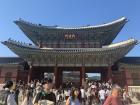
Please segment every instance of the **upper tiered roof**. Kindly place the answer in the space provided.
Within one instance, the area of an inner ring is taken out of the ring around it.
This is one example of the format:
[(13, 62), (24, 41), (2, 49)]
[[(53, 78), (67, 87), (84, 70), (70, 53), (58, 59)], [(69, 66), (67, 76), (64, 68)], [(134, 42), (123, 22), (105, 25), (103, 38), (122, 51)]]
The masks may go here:
[(48, 43), (49, 42), (64, 42), (65, 40), (65, 35), (74, 35), (75, 38), (76, 36), (75, 40), (71, 40), (74, 42), (74, 41), (77, 42), (77, 41), (82, 42), (84, 41), (87, 42), (91, 41), (92, 42), (98, 41), (102, 43), (102, 45), (107, 45), (112, 43), (112, 42), (123, 27), (127, 21), (128, 20), (124, 17), (121, 18), (112, 22), (99, 25), (93, 26), (89, 26), (74, 28), (69, 28), (54, 26), (44, 26), (40, 24), (33, 24), (20, 19), (14, 22), (19, 26), (19, 27), (25, 34), (35, 45), (40, 45), (38, 44), (40, 41), (44, 44)]

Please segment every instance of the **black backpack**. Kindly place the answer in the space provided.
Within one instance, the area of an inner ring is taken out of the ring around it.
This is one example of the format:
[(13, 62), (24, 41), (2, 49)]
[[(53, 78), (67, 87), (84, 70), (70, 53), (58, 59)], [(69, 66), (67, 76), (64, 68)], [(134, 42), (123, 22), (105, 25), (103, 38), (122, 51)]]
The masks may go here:
[(1, 90), (0, 93), (0, 105), (7, 105), (7, 98), (10, 93), (10, 91), (5, 90)]

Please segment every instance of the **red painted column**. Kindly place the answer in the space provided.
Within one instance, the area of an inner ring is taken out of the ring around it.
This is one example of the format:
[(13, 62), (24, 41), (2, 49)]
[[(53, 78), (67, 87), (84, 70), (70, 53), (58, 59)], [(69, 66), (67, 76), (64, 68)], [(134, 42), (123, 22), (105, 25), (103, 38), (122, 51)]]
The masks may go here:
[(107, 77), (108, 81), (112, 83), (112, 66), (110, 64), (108, 67), (108, 76)]
[(81, 67), (80, 78), (80, 85), (83, 86), (85, 85), (85, 67), (83, 66)]
[(54, 77), (55, 80), (54, 81), (55, 83), (54, 84), (56, 88), (59, 88), (60, 83), (59, 72), (58, 67), (56, 65), (54, 68), (54, 73), (55, 79)]
[(29, 69), (28, 76), (28, 84), (31, 80), (32, 76), (32, 69), (33, 69), (31, 64)]
[(122, 73), (123, 81), (124, 81), (122, 85), (123, 86), (127, 89), (125, 90), (128, 91), (128, 87), (127, 76), (127, 72), (125, 68), (124, 67), (124, 71), (122, 71)]

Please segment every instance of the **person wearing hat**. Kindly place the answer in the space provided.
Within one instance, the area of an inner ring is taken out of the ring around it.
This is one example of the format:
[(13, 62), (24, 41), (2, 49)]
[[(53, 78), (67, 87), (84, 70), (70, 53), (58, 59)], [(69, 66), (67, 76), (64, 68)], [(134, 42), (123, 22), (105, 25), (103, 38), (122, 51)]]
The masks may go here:
[[(1, 90), (0, 93), (0, 104), (5, 105), (17, 105), (15, 99), (14, 100), (14, 95), (11, 93), (13, 85), (13, 81), (9, 80), (10, 81), (6, 81), (5, 85), (3, 87), (4, 90)], [(3, 100), (4, 98), (4, 102)]]
[(42, 91), (37, 94), (36, 98), (34, 103), (36, 103), (33, 105), (56, 105), (56, 97), (54, 93), (52, 91), (51, 93), (52, 85), (52, 79), (48, 77), (47, 77), (43, 79), (41, 83), (42, 83), (43, 89)]

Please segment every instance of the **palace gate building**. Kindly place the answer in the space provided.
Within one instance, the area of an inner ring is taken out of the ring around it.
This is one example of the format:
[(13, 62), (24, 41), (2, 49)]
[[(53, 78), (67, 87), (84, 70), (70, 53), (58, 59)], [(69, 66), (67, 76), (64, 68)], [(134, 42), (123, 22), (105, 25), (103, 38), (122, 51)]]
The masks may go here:
[[(0, 57), (0, 77), (1, 83), (7, 79), (20, 80), (26, 80), (30, 81), (36, 79), (42, 79), (45, 73), (54, 73), (54, 83), (57, 88), (64, 82), (66, 82), (68, 78), (73, 82), (75, 82), (82, 86), (85, 82), (85, 73), (101, 73), (101, 81), (113, 80), (113, 82), (116, 82), (123, 86), (124, 84), (131, 85), (140, 85), (140, 57), (124, 57), (128, 52), (133, 49), (134, 46), (138, 44), (138, 41), (132, 38), (125, 41), (120, 42), (116, 43), (112, 43), (118, 34), (127, 22), (127, 18), (123, 17), (119, 19), (112, 22), (94, 26), (86, 26), (74, 28), (69, 28), (54, 26), (45, 26), (41, 24), (36, 24), (30, 23), (20, 19), (14, 22), (24, 33), (33, 43), (33, 45), (24, 43), (10, 39), (2, 42), (5, 45), (12, 51), (20, 57)], [(22, 61), (24, 64), (24, 68), (29, 70), (23, 70), (21, 66)]]

